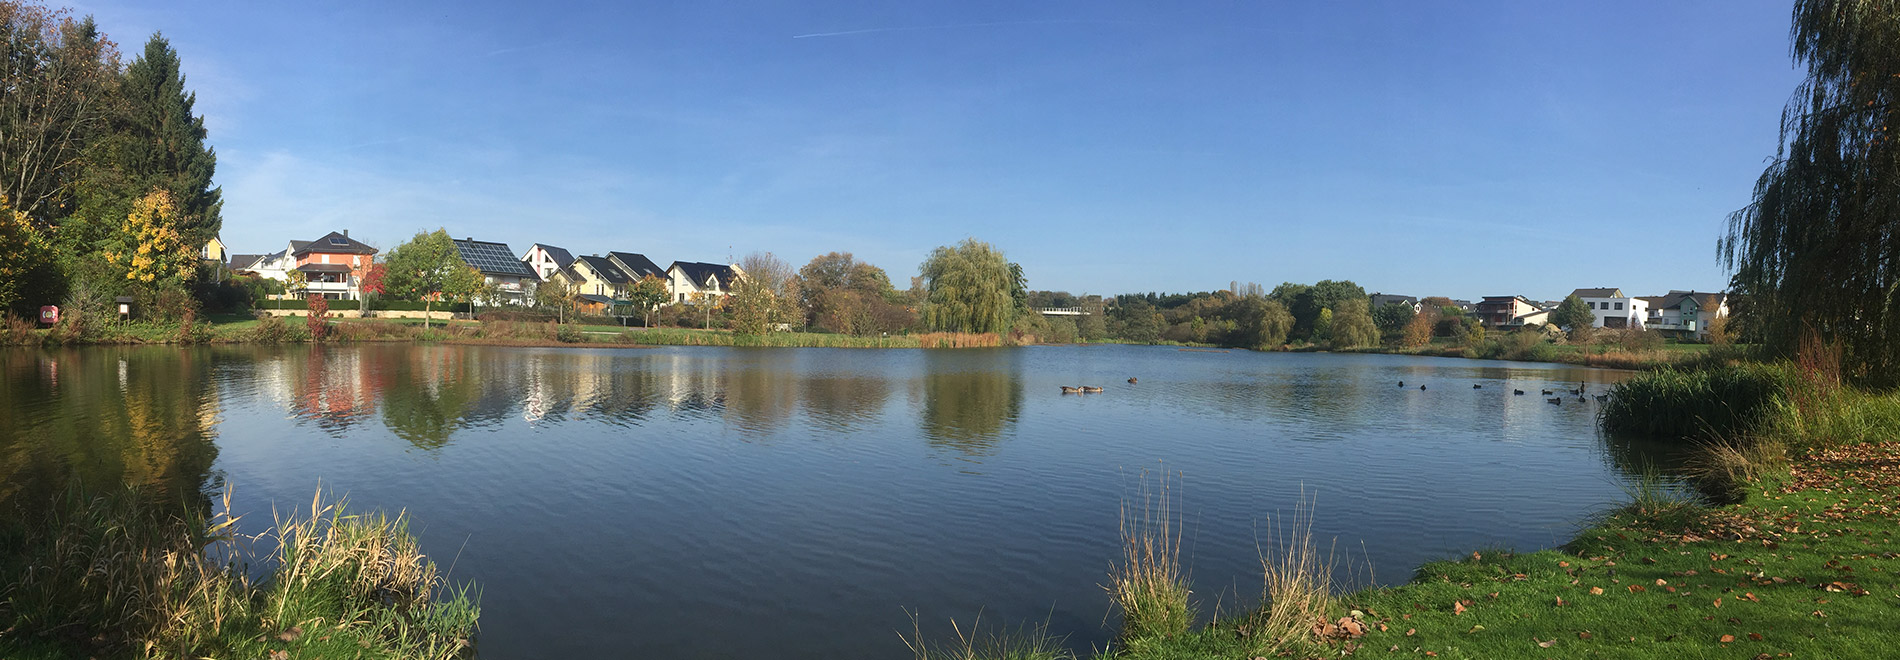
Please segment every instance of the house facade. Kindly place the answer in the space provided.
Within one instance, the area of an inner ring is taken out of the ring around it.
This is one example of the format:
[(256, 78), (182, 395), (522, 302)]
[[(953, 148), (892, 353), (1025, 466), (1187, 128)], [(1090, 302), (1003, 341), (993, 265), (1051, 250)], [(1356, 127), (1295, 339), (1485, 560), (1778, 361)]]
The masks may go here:
[(1418, 298), (1411, 296), (1407, 296), (1378, 293), (1374, 293), (1369, 296), (1370, 309), (1376, 310), (1385, 305), (1401, 304), (1410, 307), (1415, 314), (1421, 310), (1421, 304)]
[(481, 273), (485, 284), (494, 286), (504, 300), (511, 304), (525, 304), (534, 284), (540, 279), (527, 263), (515, 257), (506, 243), (479, 241), (470, 238), (453, 240), (463, 261)]
[(1513, 327), (1523, 326), (1529, 323), (1544, 323), (1547, 319), (1547, 312), (1528, 298), (1521, 296), (1485, 296), (1476, 305), (1476, 314), (1481, 324), (1488, 328)]
[(671, 300), (676, 303), (692, 302), (702, 297), (711, 296), (725, 297), (731, 295), (731, 287), (738, 277), (743, 276), (743, 271), (735, 265), (722, 265), (698, 262), (687, 262), (675, 261), (666, 270)]
[(304, 273), (305, 283), (301, 290), (301, 298), (320, 297), (329, 299), (350, 300), (361, 300), (360, 284), (378, 251), (372, 247), (350, 238), (346, 230), (340, 233), (333, 232), (314, 241), (305, 242), (289, 251), (289, 256), (294, 262), (293, 271)]
[(1709, 335), (1709, 325), (1716, 319), (1726, 317), (1729, 312), (1727, 295), (1723, 293), (1703, 293), (1692, 291), (1672, 290), (1668, 295), (1645, 298), (1649, 305), (1647, 323), (1648, 327), (1667, 332), (1694, 336), (1706, 340)]
[(587, 300), (609, 304), (626, 300), (633, 280), (605, 257), (590, 255), (575, 258), (574, 262), (563, 273), (576, 287), (576, 294)]
[(560, 271), (568, 268), (573, 263), (574, 257), (565, 249), (538, 243), (533, 245), (521, 256), (520, 261), (526, 263), (528, 268), (535, 273), (539, 280), (546, 281)]
[(1579, 288), (1571, 293), (1589, 305), (1595, 318), (1592, 326), (1602, 328), (1627, 328), (1642, 329), (1648, 317), (1648, 302), (1642, 298), (1627, 296), (1619, 288)]

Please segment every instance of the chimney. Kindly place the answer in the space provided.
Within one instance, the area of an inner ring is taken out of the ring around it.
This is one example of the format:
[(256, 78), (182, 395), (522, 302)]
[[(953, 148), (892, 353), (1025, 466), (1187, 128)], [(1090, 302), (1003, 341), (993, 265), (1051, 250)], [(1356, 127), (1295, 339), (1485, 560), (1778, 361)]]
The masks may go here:
[(349, 230), (347, 228), (342, 231), (342, 235), (346, 238), (348, 238), (349, 234)]

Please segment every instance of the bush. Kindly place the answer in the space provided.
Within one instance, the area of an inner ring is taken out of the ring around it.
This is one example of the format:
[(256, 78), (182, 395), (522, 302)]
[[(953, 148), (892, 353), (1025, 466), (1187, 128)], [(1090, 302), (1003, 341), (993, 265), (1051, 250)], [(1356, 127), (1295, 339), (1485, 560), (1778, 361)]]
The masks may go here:
[(566, 343), (578, 343), (583, 341), (584, 337), (579, 328), (571, 324), (559, 324), (556, 333), (557, 340)]
[(9, 315), (0, 320), (0, 345), (31, 345), (40, 343), (41, 337), (36, 331), (37, 325), (35, 320)]
[(260, 316), (256, 324), (251, 328), (246, 336), (247, 340), (260, 343), (280, 343), (300, 339), (296, 334), (296, 328), (285, 322), (281, 318), (267, 314)]
[(327, 298), (311, 298), (308, 302), (309, 313), (305, 319), (308, 333), (311, 341), (321, 341), (325, 337), (328, 326), (327, 314), (329, 310)]

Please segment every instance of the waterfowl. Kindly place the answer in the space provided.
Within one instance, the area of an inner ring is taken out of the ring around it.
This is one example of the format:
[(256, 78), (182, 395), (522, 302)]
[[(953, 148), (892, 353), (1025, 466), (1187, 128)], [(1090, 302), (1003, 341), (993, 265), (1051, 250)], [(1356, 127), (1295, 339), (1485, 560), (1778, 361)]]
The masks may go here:
[(1079, 393), (1083, 391), (1081, 387), (1065, 386), (1060, 386), (1063, 394), (1072, 394)]
[(1547, 396), (1553, 394), (1553, 391), (1548, 389), (1541, 390), (1541, 394)]
[(1524, 395), (1526, 391), (1520, 390), (1513, 390), (1513, 394), (1519, 396)]
[(1087, 393), (1099, 393), (1104, 391), (1103, 388), (1096, 386), (1082, 386), (1080, 391)]
[(1547, 402), (1551, 404), (1556, 404), (1560, 405), (1562, 403), (1562, 399), (1560, 398), (1548, 398)]
[(1475, 389), (1482, 389), (1482, 385), (1480, 384), (1473, 384), (1472, 388)]
[(1422, 392), (1428, 388), (1424, 385), (1420, 385), (1419, 388)]
[(1404, 383), (1402, 380), (1398, 381), (1398, 386), (1400, 387), (1404, 387)]
[(1132, 377), (1126, 380), (1130, 384), (1135, 384), (1139, 381), (1136, 377)]

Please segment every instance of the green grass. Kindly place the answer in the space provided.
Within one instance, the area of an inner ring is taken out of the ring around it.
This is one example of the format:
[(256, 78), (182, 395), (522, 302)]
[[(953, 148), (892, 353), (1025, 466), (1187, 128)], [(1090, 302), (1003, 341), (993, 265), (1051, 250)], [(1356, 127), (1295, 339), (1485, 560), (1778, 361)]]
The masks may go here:
[[(191, 658), (407, 658), (447, 660), (467, 656), (479, 609), (471, 588), (448, 585), (418, 548), (404, 517), (346, 512), (342, 504), (313, 499), (309, 509), (277, 517), (269, 530), (258, 536), (238, 536), (227, 498), (220, 513), (206, 517), (177, 501), (129, 489), (95, 497), (69, 493), (44, 506), (17, 512), (0, 529), (6, 551), (0, 554), (0, 657)], [(259, 582), (246, 577), (251, 566), (270, 568)], [(252, 547), (277, 547), (274, 556), (253, 556)]]

